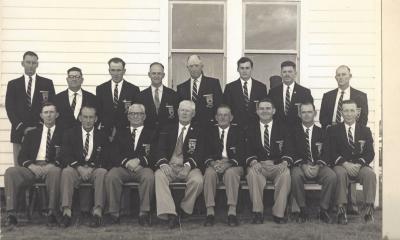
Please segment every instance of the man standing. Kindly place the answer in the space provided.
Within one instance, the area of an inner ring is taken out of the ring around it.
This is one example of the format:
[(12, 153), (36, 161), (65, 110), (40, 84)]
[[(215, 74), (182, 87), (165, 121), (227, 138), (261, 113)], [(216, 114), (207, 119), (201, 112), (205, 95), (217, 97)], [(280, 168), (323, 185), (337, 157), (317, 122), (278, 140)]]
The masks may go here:
[(259, 224), (263, 223), (263, 194), (267, 179), (273, 181), (275, 189), (274, 198), (274, 204), (272, 210), (273, 220), (278, 224), (286, 222), (284, 218), (288, 195), (289, 195), (291, 182), (290, 172), (288, 168), (293, 162), (292, 153), (291, 140), (285, 125), (273, 119), (275, 112), (275, 107), (270, 99), (264, 99), (259, 102), (257, 110), (257, 114), (260, 120), (257, 124), (250, 126), (247, 132), (247, 152), (249, 156), (246, 160), (246, 164), (248, 167), (248, 173), (246, 177), (249, 187), (250, 198), (253, 205), (253, 224)]
[(337, 124), (343, 122), (342, 105), (344, 100), (348, 100), (350, 99), (355, 101), (357, 105), (361, 110), (357, 119), (357, 123), (363, 126), (366, 126), (368, 121), (368, 102), (367, 95), (364, 93), (349, 86), (352, 75), (349, 67), (345, 65), (340, 65), (336, 70), (336, 76), (335, 76), (338, 86), (338, 88), (330, 91), (324, 94), (322, 99), (319, 119), (321, 124), (324, 129), (331, 125)]
[[(178, 111), (179, 123), (167, 126), (160, 132), (158, 147), (158, 160), (155, 166), (159, 168), (155, 173), (155, 179), (157, 215), (160, 218), (169, 220), (169, 228), (176, 228), (180, 223), (180, 217), (184, 214), (192, 214), (194, 205), (197, 198), (203, 190), (203, 177), (200, 168), (203, 162), (203, 142), (201, 129), (197, 125), (190, 123), (195, 113), (195, 105), (193, 101), (184, 100), (179, 105)], [(171, 181), (181, 181), (186, 182), (186, 188), (184, 197), (180, 204), (180, 208), (176, 211), (174, 201), (169, 186)]]
[(55, 103), (60, 113), (60, 115), (57, 120), (57, 124), (61, 129), (66, 130), (75, 126), (80, 125), (78, 118), (80, 111), (81, 107), (87, 105), (97, 106), (97, 101), (95, 95), (82, 89), (81, 87), (84, 79), (81, 68), (73, 67), (67, 70), (68, 77), (66, 78), (68, 86), (68, 89), (59, 93), (55, 97)]
[(271, 89), (269, 93), (269, 97), (273, 102), (276, 108), (276, 113), (274, 119), (278, 120), (284, 123), (288, 126), (292, 126), (301, 122), (301, 120), (298, 114), (298, 109), (301, 103), (308, 102), (313, 103), (313, 98), (309, 89), (304, 87), (300, 85), (295, 82), (296, 76), (296, 64), (291, 61), (286, 61), (281, 63), (281, 75), (283, 84), (277, 87)]
[(246, 130), (249, 124), (257, 121), (256, 110), (258, 102), (266, 97), (267, 97), (267, 87), (262, 83), (252, 78), (253, 62), (252, 60), (246, 57), (243, 57), (238, 60), (237, 65), (237, 70), (240, 75), (239, 79), (226, 85), (224, 93), (224, 102), (231, 107), (232, 111), (234, 117), (233, 122), (237, 124), (241, 127)]
[(207, 146), (208, 157), (206, 161), (205, 160), (206, 170), (204, 176), (204, 192), (205, 204), (207, 208), (207, 216), (204, 225), (206, 226), (210, 226), (214, 225), (214, 216), (215, 200), (217, 185), (217, 183), (221, 178), (226, 188), (227, 204), (229, 206), (228, 215), (228, 226), (238, 226), (239, 222), (236, 216), (236, 209), (239, 189), (240, 179), (243, 174), (243, 167), (246, 157), (245, 140), (243, 130), (236, 125), (231, 124), (233, 117), (229, 106), (225, 105), (220, 105), (217, 110), (216, 118), (218, 125), (213, 127), (210, 131), (206, 142)]
[(6, 226), (13, 226), (17, 224), (16, 212), (17, 204), (17, 195), (23, 188), (31, 186), (38, 180), (45, 182), (48, 195), (48, 225), (51, 226), (57, 224), (56, 213), (59, 207), (59, 189), (61, 172), (57, 149), (61, 144), (61, 130), (55, 123), (58, 113), (55, 105), (47, 101), (43, 106), (41, 111), (40, 116), (43, 121), (42, 125), (28, 132), (24, 139), (18, 160), (19, 166), (11, 167), (6, 170), (4, 178), (6, 201), (6, 207), (8, 215), (6, 222)]
[(134, 101), (137, 95), (140, 91), (138, 87), (130, 83), (123, 78), (126, 71), (125, 66), (125, 62), (119, 58), (111, 58), (108, 63), (110, 76), (111, 75), (112, 79), (96, 87), (96, 95), (99, 106), (99, 110), (98, 114), (100, 123), (103, 128), (106, 135), (112, 141), (118, 128), (124, 128), (130, 125), (126, 116), (127, 109)]
[(96, 110), (94, 106), (82, 106), (79, 118), (82, 126), (77, 126), (66, 131), (63, 137), (62, 151), (61, 152), (64, 167), (61, 177), (61, 208), (63, 212), (63, 216), (61, 224), (64, 228), (70, 226), (72, 213), (71, 211), (74, 189), (79, 187), (80, 183), (85, 182), (89, 182), (93, 184), (94, 192), (94, 206), (92, 212), (93, 216), (91, 224), (92, 227), (99, 227), (102, 223), (102, 212), (104, 207), (106, 194), (104, 181), (107, 170), (103, 167), (106, 163), (103, 150), (107, 143), (107, 139), (103, 132), (94, 127), (95, 122), (97, 121)]
[(338, 224), (346, 224), (348, 223), (345, 205), (347, 204), (347, 189), (350, 179), (357, 181), (363, 185), (364, 201), (366, 205), (364, 219), (367, 222), (373, 222), (374, 205), (376, 190), (376, 174), (369, 165), (374, 158), (375, 154), (374, 152), (372, 135), (370, 129), (356, 122), (357, 110), (357, 103), (353, 100), (344, 100), (342, 104), (342, 114), (344, 122), (336, 125), (328, 129), (329, 145), (330, 158), (334, 161), (334, 170), (337, 176), (336, 202), (338, 207)]
[(52, 101), (55, 94), (55, 92), (52, 80), (40, 76), (35, 73), (38, 66), (38, 54), (28, 51), (23, 54), (23, 59), (21, 63), (24, 69), (24, 75), (16, 79), (10, 81), (7, 85), (5, 104), (7, 115), (11, 123), (11, 135), (10, 139), (13, 144), (14, 164), (16, 167), (19, 152), (21, 148), (22, 137), (30, 130), (32, 130), (39, 123), (42, 104), (47, 101)]
[(151, 80), (151, 86), (141, 92), (137, 97), (137, 102), (141, 103), (145, 106), (146, 112), (146, 117), (144, 121), (144, 126), (155, 129), (158, 131), (167, 124), (171, 124), (177, 121), (177, 116), (178, 98), (177, 93), (173, 90), (163, 85), (162, 81), (165, 75), (164, 71), (164, 67), (161, 63), (155, 62), (150, 65), (148, 75)]
[(154, 163), (153, 158), (155, 135), (155, 130), (142, 126), (146, 117), (145, 108), (142, 104), (134, 104), (129, 107), (127, 115), (131, 126), (124, 129), (118, 129), (115, 140), (118, 155), (114, 156), (113, 167), (108, 173), (105, 180), (107, 196), (109, 207), (109, 211), (113, 223), (119, 223), (119, 216), (121, 199), (123, 187), (123, 183), (134, 181), (139, 182), (139, 189), (138, 189), (140, 201), (139, 224), (142, 226), (151, 225), (150, 216), (150, 204), (154, 194), (154, 174), (152, 168)]
[(309, 212), (306, 205), (304, 186), (305, 181), (310, 180), (315, 180), (322, 185), (320, 200), (320, 206), (319, 219), (324, 222), (330, 223), (331, 221), (328, 211), (332, 197), (335, 191), (337, 181), (335, 172), (329, 167), (330, 163), (324, 151), (329, 146), (325, 146), (325, 135), (323, 130), (314, 124), (314, 119), (316, 114), (315, 107), (311, 102), (300, 104), (300, 113), (302, 124), (294, 127), (292, 136), (293, 141), (292, 141), (294, 152), (294, 166), (291, 171), (291, 182), (292, 194), (297, 203), (300, 208), (300, 214), (297, 216), (301, 222), (309, 221)]
[(177, 92), (180, 101), (185, 100), (192, 100), (196, 105), (196, 114), (194, 118), (193, 117), (193, 122), (198, 122), (202, 127), (206, 127), (213, 126), (215, 121), (214, 117), (216, 112), (217, 107), (219, 106), (222, 101), (222, 91), (220, 83), (218, 79), (210, 77), (204, 76), (203, 71), (203, 63), (198, 55), (191, 55), (187, 60), (187, 68), (190, 74), (190, 79), (177, 86)]

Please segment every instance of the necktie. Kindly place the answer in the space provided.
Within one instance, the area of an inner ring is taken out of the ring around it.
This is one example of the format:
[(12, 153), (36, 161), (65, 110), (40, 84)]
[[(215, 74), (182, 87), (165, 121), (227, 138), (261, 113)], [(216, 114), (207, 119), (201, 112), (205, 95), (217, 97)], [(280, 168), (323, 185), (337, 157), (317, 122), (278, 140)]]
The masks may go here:
[(77, 93), (74, 93), (74, 96), (71, 104), (71, 108), (73, 113), (75, 112), (76, 103), (76, 99)]
[(351, 127), (349, 127), (348, 132), (348, 140), (349, 144), (352, 149), (355, 149), (354, 141), (351, 129)]
[(290, 88), (288, 85), (285, 98), (285, 106), (284, 110), (286, 116), (287, 115), (289, 111), (290, 103)]
[(89, 141), (90, 133), (88, 133), (87, 132), (86, 137), (83, 153), (83, 158), (86, 159), (87, 154), (88, 156), (89, 145)]
[(175, 149), (177, 157), (178, 156), (182, 155), (183, 145), (183, 140), (184, 132), (186, 128), (185, 126), (184, 126), (181, 131), (177, 141), (177, 143)]
[(136, 147), (135, 145), (136, 141), (135, 143), (136, 137), (136, 133), (137, 129), (135, 128), (134, 128), (131, 134), (133, 142), (133, 149), (137, 148)]
[(310, 141), (309, 135), (310, 133), (310, 129), (308, 128), (306, 128), (305, 137), (306, 135), (306, 144), (307, 148), (306, 150), (307, 160), (311, 161), (313, 160), (311, 152)]
[(158, 86), (155, 90), (154, 98), (154, 102), (156, 109), (157, 114), (158, 114), (160, 105), (159, 90)]
[(244, 81), (243, 87), (244, 97), (245, 103), (245, 107), (248, 108), (249, 102), (250, 102), (248, 90), (247, 85), (247, 81)]
[(343, 101), (344, 91), (341, 91), (341, 93), (338, 103), (336, 115), (336, 123), (340, 123), (342, 120), (341, 121), (342, 111), (342, 105)]
[(27, 90), (27, 102), (29, 107), (31, 107), (32, 102), (31, 101), (31, 94), (32, 82), (32, 78), (30, 75), (29, 78)]
[(115, 86), (114, 90), (113, 99), (114, 108), (116, 109), (118, 106), (118, 83), (116, 83)]
[(47, 133), (46, 148), (46, 154), (45, 158), (48, 162), (50, 155), (49, 157), (50, 153), (50, 149), (51, 137), (51, 130), (49, 127)]
[(195, 78), (193, 82), (192, 97), (192, 101), (195, 102), (197, 101), (198, 95), (197, 84), (198, 80), (196, 79)]
[(224, 147), (224, 142), (225, 132), (224, 132), (225, 130), (223, 129), (221, 134), (220, 137), (219, 141), (220, 145), (220, 151), (222, 154)]
[(270, 147), (269, 134), (268, 128), (268, 124), (265, 125), (264, 136), (264, 149), (266, 150), (267, 154), (268, 158), (269, 157), (271, 149), (270, 151)]

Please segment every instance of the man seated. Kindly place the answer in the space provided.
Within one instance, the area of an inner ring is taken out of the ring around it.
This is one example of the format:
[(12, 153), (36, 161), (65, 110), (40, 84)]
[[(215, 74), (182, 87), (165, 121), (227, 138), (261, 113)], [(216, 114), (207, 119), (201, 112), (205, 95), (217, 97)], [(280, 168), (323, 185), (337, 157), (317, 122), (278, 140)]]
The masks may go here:
[(210, 226), (214, 225), (214, 213), (217, 182), (222, 179), (226, 189), (227, 203), (229, 207), (228, 214), (228, 226), (238, 226), (239, 224), (236, 215), (236, 209), (239, 189), (240, 179), (243, 174), (243, 167), (245, 159), (245, 140), (243, 130), (236, 125), (231, 124), (233, 117), (230, 107), (227, 105), (221, 105), (217, 108), (216, 119), (218, 124), (208, 131), (207, 144), (208, 159), (205, 161), (206, 169), (204, 176), (204, 192), (205, 204), (207, 208), (207, 216), (204, 225), (206, 226)]

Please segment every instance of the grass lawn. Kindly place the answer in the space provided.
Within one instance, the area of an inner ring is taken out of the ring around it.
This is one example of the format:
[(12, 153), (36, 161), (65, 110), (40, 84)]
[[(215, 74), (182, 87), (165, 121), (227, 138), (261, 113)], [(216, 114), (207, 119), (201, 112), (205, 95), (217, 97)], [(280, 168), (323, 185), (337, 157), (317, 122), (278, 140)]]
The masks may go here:
[(41, 239), (59, 239), (68, 240), (77, 239), (81, 240), (98, 239), (111, 240), (116, 239), (121, 240), (125, 239), (144, 240), (162, 239), (163, 240), (173, 239), (182, 240), (186, 239), (191, 240), (199, 239), (204, 240), (223, 240), (246, 239), (301, 240), (330, 240), (337, 239), (344, 240), (357, 239), (361, 240), (378, 239), (382, 239), (382, 211), (375, 211), (375, 224), (364, 224), (360, 216), (349, 216), (349, 224), (344, 226), (335, 224), (328, 224), (320, 223), (314, 219), (310, 222), (302, 224), (291, 222), (287, 224), (280, 225), (273, 223), (270, 215), (266, 214), (266, 218), (264, 224), (260, 225), (254, 225), (250, 224), (250, 215), (240, 215), (240, 226), (235, 228), (228, 227), (225, 222), (225, 215), (218, 216), (216, 225), (212, 227), (203, 227), (203, 217), (197, 216), (183, 220), (180, 229), (168, 230), (166, 222), (155, 220), (153, 227), (140, 227), (137, 223), (137, 218), (123, 217), (120, 225), (109, 225), (96, 229), (91, 228), (87, 226), (88, 222), (88, 218), (78, 218), (74, 225), (66, 229), (56, 227), (52, 228), (46, 227), (45, 222), (45, 218), (36, 216), (32, 222), (20, 221), (17, 228), (11, 229), (6, 229), (2, 225), (1, 234), (1, 239), (8, 240), (24, 239), (28, 240)]

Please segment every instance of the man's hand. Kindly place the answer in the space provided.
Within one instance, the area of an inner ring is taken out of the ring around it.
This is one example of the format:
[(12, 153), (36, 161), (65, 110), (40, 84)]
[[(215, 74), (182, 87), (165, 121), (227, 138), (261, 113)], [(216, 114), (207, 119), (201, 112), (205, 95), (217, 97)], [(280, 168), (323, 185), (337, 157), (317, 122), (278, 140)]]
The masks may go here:
[(304, 173), (307, 178), (314, 178), (318, 175), (319, 167), (318, 165), (312, 166), (308, 164), (303, 164), (301, 167)]
[(81, 177), (81, 179), (84, 181), (86, 181), (90, 178), (91, 172), (94, 170), (88, 167), (80, 166), (78, 166), (77, 169), (78, 172)]
[(261, 174), (262, 170), (262, 166), (257, 160), (253, 160), (250, 164), (250, 166), (254, 169), (257, 174)]
[(361, 165), (359, 164), (355, 164), (345, 161), (347, 162), (344, 162), (342, 166), (345, 168), (349, 175), (349, 176), (354, 177), (356, 177), (357, 176)]
[(219, 165), (220, 165), (219, 169), (220, 167), (220, 173), (224, 173), (226, 170), (227, 169), (232, 166), (232, 162), (231, 164), (228, 159), (225, 159), (221, 160), (221, 161)]
[(140, 160), (137, 158), (132, 158), (134, 159), (130, 159), (126, 164), (126, 168), (131, 171), (134, 172), (135, 170), (139, 165), (140, 164)]
[(24, 129), (24, 135), (25, 135), (30, 131), (36, 129), (36, 127), (28, 127)]
[(191, 166), (186, 164), (185, 164), (181, 171), (179, 172), (177, 177), (180, 179), (186, 179), (191, 169)]
[(44, 174), (44, 172), (41, 166), (35, 164), (31, 164), (27, 167), (35, 174), (36, 178), (42, 178)]
[(172, 167), (170, 165), (166, 164), (162, 164), (160, 167), (160, 169), (167, 177), (172, 178)]
[(43, 174), (42, 178), (45, 178), (47, 175), (50, 169), (55, 166), (54, 164), (50, 163), (45, 165), (39, 166), (42, 168)]
[(287, 170), (288, 164), (288, 162), (284, 160), (285, 161), (282, 161), (279, 165), (279, 172), (282, 173), (286, 168)]

